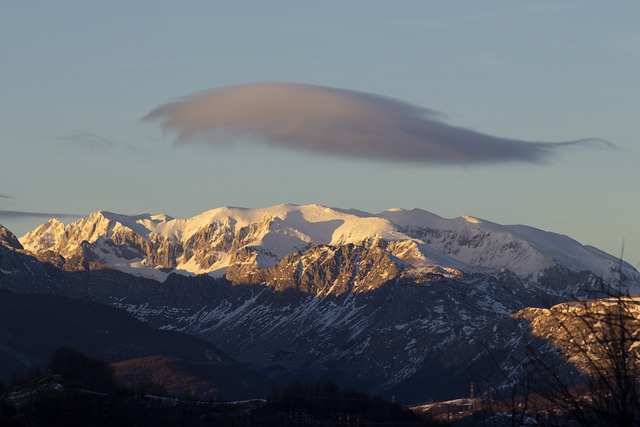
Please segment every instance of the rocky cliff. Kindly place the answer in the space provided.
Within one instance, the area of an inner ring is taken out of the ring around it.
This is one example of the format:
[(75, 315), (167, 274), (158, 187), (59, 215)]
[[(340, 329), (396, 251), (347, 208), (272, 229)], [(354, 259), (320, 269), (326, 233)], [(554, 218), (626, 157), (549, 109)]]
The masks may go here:
[(92, 299), (122, 309), (156, 328), (184, 332), (204, 338), (238, 360), (279, 380), (298, 376), (336, 379), (342, 384), (416, 401), (465, 395), (472, 380), (480, 390), (501, 379), (502, 373), (518, 371), (515, 361), (527, 345), (526, 317), (510, 317), (524, 308), (539, 308), (616, 289), (639, 290), (640, 274), (630, 266), (567, 237), (522, 226), (504, 226), (471, 217), (445, 219), (424, 211), (389, 210), (377, 215), (315, 206), (282, 205), (265, 209), (220, 208), (183, 221), (163, 215), (125, 216), (102, 211), (68, 226), (51, 220), (19, 240), (25, 249), (0, 245), (0, 286), (22, 292), (45, 292)]

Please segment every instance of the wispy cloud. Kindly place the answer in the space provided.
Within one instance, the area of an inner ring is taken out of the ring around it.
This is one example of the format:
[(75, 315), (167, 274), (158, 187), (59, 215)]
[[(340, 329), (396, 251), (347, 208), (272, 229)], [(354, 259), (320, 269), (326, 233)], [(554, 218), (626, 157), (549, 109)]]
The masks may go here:
[(36, 212), (23, 211), (5, 210), (0, 210), (0, 218), (9, 219), (16, 219), (39, 218), (45, 219), (56, 218), (61, 218), (80, 217), (81, 215), (65, 213), (58, 213)]
[(7, 199), (11, 199), (11, 197), (3, 194), (0, 194), (0, 198)]
[(75, 131), (67, 135), (59, 136), (54, 136), (53, 139), (66, 146), (76, 149), (80, 149), (87, 150), (93, 153), (98, 153), (112, 151), (122, 151), (144, 153), (147, 151), (139, 147), (109, 139), (88, 131)]
[(465, 128), (450, 125), (441, 120), (437, 111), (412, 105), (396, 99), (357, 91), (291, 83), (258, 83), (220, 88), (196, 93), (155, 108), (141, 120), (160, 122), (164, 131), (175, 134), (175, 143), (180, 145), (202, 140), (214, 146), (228, 145), (248, 137), (267, 145), (328, 155), (384, 161), (426, 164), (468, 164), (514, 162), (545, 162), (553, 158), (562, 147), (607, 142), (594, 138), (557, 142), (526, 141), (493, 136)]

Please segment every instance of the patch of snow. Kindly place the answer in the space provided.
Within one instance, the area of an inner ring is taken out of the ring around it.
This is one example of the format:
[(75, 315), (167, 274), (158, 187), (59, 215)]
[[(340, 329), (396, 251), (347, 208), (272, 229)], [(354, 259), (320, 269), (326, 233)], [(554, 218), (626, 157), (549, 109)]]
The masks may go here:
[(474, 217), (468, 216), (465, 215), (465, 216), (460, 217), (462, 218), (466, 221), (473, 224), (480, 224), (481, 222), (479, 219)]
[[(257, 250), (257, 263), (261, 268), (273, 266), (288, 254), (298, 251), (304, 252), (314, 244), (327, 245), (361, 244), (374, 238), (392, 242), (412, 242), (413, 247), (400, 248), (397, 255), (406, 260), (416, 269), (438, 267), (452, 276), (460, 272), (481, 272), (506, 268), (525, 278), (534, 277), (541, 271), (558, 263), (574, 271), (589, 270), (610, 282), (617, 279), (619, 262), (617, 258), (589, 246), (585, 246), (565, 236), (520, 225), (501, 225), (471, 216), (447, 219), (423, 210), (395, 208), (376, 214), (350, 209), (339, 209), (316, 205), (283, 204), (266, 208), (248, 208), (224, 207), (213, 209), (188, 219), (177, 219), (164, 214), (125, 215), (104, 211), (97, 212), (66, 226), (56, 219), (51, 219), (19, 239), (26, 250), (33, 252), (52, 250), (66, 256), (74, 254), (82, 243), (99, 244), (106, 264), (123, 271), (163, 281), (167, 275), (144, 259), (127, 260), (111, 251), (108, 245), (100, 242), (122, 241), (123, 236), (136, 236), (149, 242), (155, 239), (182, 245), (204, 228), (223, 226), (232, 232), (253, 224), (251, 241), (244, 243)], [(217, 261), (205, 268), (201, 267), (193, 257), (187, 260), (180, 258), (175, 272), (188, 275), (209, 274), (217, 278), (223, 275), (232, 255), (219, 249)], [(640, 284), (640, 273), (624, 262), (623, 273)]]

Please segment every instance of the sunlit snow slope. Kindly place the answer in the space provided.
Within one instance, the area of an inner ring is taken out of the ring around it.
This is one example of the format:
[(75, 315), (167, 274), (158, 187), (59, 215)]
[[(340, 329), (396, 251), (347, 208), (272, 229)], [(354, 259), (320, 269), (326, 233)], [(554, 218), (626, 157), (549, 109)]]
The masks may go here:
[[(447, 219), (422, 210), (391, 209), (377, 214), (312, 205), (283, 204), (267, 208), (257, 209), (226, 207), (214, 209), (188, 219), (176, 219), (166, 215), (124, 215), (101, 211), (66, 226), (56, 219), (49, 220), (20, 239), (25, 249), (38, 255), (50, 251), (69, 259), (75, 257), (103, 264), (130, 273), (162, 280), (171, 272), (192, 275), (199, 274), (224, 275), (230, 265), (250, 264), (257, 269), (273, 267), (291, 253), (305, 253), (316, 245), (327, 245), (335, 248), (350, 244), (367, 247), (379, 240), (396, 243), (385, 249), (402, 261), (402, 269), (419, 271), (436, 268), (446, 274), (503, 269), (511, 270), (522, 278), (534, 280), (541, 271), (557, 264), (573, 271), (588, 270), (609, 281), (615, 280), (620, 263), (616, 258), (564, 236), (521, 225), (501, 225), (469, 216)], [(624, 273), (635, 277), (636, 271), (624, 263)]]

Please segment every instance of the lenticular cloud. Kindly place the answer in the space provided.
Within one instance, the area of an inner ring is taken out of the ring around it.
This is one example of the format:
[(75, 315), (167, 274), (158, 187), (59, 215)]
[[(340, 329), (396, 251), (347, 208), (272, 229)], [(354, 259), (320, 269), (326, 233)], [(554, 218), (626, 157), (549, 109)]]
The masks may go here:
[(594, 140), (582, 140), (562, 142), (532, 142), (493, 136), (443, 123), (436, 111), (415, 106), (395, 99), (362, 92), (318, 86), (289, 83), (259, 83), (218, 88), (197, 93), (158, 107), (145, 116), (143, 120), (159, 121), (164, 131), (175, 134), (175, 144), (186, 144), (200, 139), (214, 146), (232, 144), (238, 141), (250, 139), (259, 143), (290, 149), (335, 156), (385, 161), (433, 164), (465, 164), (511, 162), (543, 162), (553, 157), (562, 146), (586, 143)]

